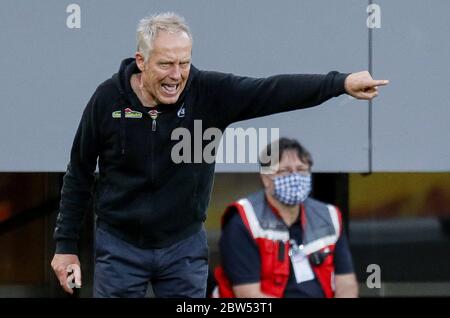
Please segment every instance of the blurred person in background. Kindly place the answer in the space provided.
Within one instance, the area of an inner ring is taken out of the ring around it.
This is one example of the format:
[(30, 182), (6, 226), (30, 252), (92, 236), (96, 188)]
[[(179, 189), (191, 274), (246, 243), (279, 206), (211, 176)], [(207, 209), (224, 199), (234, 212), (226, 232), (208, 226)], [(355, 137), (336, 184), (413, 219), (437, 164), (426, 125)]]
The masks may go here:
[(289, 298), (358, 297), (358, 287), (347, 239), (343, 230), (341, 213), (337, 207), (315, 200), (309, 196), (311, 189), (311, 168), (314, 162), (311, 155), (297, 140), (282, 138), (268, 146), (262, 153), (269, 155), (274, 147), (278, 147), (279, 159), (275, 162), (268, 163), (270, 169), (264, 169), (261, 178), (264, 190), (250, 195), (231, 204), (226, 210), (222, 218), (222, 231), (219, 245), (222, 264), (215, 271), (215, 277), (218, 284), (212, 297), (240, 297), (247, 298), (280, 297)]

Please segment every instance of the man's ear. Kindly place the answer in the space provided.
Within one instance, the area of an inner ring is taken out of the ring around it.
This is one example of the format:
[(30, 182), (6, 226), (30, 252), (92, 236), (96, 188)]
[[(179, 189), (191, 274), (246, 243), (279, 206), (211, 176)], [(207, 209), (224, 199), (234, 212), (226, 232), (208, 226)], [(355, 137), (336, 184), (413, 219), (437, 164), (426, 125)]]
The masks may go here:
[(138, 52), (135, 53), (136, 64), (140, 71), (143, 72), (145, 69), (145, 59), (142, 53), (138, 51)]

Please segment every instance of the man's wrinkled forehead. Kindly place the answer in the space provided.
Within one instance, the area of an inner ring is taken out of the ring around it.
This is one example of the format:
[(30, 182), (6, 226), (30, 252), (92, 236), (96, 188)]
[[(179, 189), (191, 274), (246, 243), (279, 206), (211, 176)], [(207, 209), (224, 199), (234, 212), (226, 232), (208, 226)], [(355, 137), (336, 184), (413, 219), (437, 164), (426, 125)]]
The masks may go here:
[(188, 36), (183, 31), (183, 34), (179, 33), (170, 33), (166, 32), (157, 36), (153, 42), (152, 53), (165, 54), (175, 53), (183, 55), (185, 57), (190, 57), (192, 50), (192, 43)]

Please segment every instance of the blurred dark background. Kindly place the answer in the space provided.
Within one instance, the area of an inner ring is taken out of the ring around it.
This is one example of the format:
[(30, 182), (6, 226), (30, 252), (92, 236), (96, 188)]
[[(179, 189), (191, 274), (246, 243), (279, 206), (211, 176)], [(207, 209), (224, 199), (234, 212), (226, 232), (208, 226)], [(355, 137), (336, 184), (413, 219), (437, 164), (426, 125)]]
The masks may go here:
[[(421, 296), (450, 296), (450, 227), (449, 223), (450, 191), (450, 174), (413, 174), (391, 173), (370, 175), (319, 173), (313, 176), (313, 196), (320, 200), (337, 205), (343, 213), (345, 228), (350, 240), (356, 271), (360, 285), (361, 297)], [(62, 184), (63, 173), (0, 173), (0, 297), (68, 297), (60, 288), (50, 266), (54, 251), (54, 243), (52, 237), (59, 201), (59, 194)], [(207, 222), (210, 250), (210, 264), (212, 269), (219, 261), (217, 243), (220, 233), (220, 216), (227, 204), (260, 188), (259, 175), (251, 173), (218, 173), (216, 177)], [(90, 297), (92, 292), (93, 266), (94, 213), (91, 205), (84, 221), (80, 257), (83, 273), (83, 286), (74, 297)], [(369, 275), (366, 268), (371, 264), (378, 264), (381, 270), (381, 288), (368, 289), (366, 282)]]

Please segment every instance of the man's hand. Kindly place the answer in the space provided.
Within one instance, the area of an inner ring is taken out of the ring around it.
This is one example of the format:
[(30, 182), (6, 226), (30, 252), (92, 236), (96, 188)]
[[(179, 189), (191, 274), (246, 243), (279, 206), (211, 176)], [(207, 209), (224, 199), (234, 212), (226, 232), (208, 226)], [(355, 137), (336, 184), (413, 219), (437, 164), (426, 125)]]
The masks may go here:
[[(81, 286), (81, 272), (80, 263), (77, 255), (71, 254), (55, 254), (53, 259), (51, 265), (63, 289), (68, 293), (73, 294), (73, 287), (80, 288)], [(73, 280), (75, 278), (75, 285), (70, 284)]]
[(345, 80), (345, 89), (348, 94), (358, 99), (370, 100), (378, 95), (378, 86), (383, 86), (388, 84), (390, 82), (387, 80), (374, 80), (370, 74), (370, 73), (366, 71), (361, 72), (353, 73), (347, 76)]

